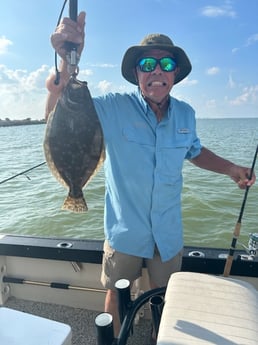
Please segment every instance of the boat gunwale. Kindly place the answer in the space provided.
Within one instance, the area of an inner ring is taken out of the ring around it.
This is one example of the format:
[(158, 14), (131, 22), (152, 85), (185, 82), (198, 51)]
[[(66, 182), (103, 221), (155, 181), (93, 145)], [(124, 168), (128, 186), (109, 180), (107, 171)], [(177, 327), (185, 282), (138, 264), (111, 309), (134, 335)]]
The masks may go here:
[[(103, 240), (66, 238), (51, 238), (32, 236), (20, 235), (0, 234), (0, 256), (12, 256), (52, 260), (71, 261), (85, 263), (102, 264)], [(222, 274), (224, 268), (226, 257), (228, 253), (228, 249), (222, 248), (212, 248), (204, 247), (184, 246), (182, 271), (187, 271), (214, 274)], [(257, 277), (258, 265), (258, 257), (252, 260), (242, 259), (248, 256), (244, 250), (236, 250), (231, 271), (231, 275), (236, 275), (253, 277)], [(194, 256), (189, 254), (194, 252)]]

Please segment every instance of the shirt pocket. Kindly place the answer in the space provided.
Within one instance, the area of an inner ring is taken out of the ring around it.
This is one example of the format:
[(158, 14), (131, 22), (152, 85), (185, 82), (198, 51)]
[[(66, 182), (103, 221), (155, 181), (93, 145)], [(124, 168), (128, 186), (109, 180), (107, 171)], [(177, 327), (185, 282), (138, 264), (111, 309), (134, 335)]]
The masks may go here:
[(164, 144), (161, 149), (161, 162), (162, 174), (174, 182), (178, 181), (178, 179), (181, 179), (181, 175), (184, 161), (190, 146), (189, 143), (189, 135), (184, 135), (183, 138), (178, 139), (174, 141), (169, 142), (169, 141)]
[(123, 128), (122, 132), (124, 139), (128, 142), (129, 142), (140, 145), (151, 146), (155, 146), (155, 137), (152, 132), (150, 134), (149, 129), (144, 126), (140, 126), (136, 128), (134, 127), (127, 127)]

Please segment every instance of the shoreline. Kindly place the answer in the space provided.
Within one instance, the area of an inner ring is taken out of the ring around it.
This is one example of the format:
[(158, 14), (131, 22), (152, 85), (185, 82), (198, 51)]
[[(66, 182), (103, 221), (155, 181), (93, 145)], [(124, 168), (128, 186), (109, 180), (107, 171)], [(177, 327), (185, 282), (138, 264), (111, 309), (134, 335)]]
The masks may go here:
[(10, 119), (2, 120), (0, 118), (0, 127), (9, 127), (14, 126), (31, 125), (46, 124), (46, 120), (45, 119), (39, 120), (24, 119), (22, 120), (8, 120)]

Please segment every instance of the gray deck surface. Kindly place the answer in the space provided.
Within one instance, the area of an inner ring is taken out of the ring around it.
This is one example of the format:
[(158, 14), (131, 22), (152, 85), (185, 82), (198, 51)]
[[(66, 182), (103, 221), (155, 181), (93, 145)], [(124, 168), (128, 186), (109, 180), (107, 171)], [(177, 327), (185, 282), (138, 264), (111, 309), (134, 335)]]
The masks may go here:
[[(72, 345), (97, 345), (95, 322), (94, 321), (96, 316), (99, 312), (53, 304), (47, 303), (35, 302), (17, 299), (13, 297), (10, 297), (4, 306), (13, 309), (43, 317), (70, 325), (72, 329)], [(139, 324), (135, 325), (133, 335), (128, 340), (127, 345), (149, 345), (150, 335), (150, 330), (151, 328), (149, 320), (141, 319)]]

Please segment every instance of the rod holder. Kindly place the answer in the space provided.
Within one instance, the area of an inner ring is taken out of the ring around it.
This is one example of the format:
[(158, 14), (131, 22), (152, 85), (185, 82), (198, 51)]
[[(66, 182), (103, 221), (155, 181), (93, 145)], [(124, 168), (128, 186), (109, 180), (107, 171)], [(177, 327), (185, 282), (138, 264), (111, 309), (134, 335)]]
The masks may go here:
[(163, 288), (159, 288), (148, 291), (139, 296), (138, 298), (131, 302), (131, 306), (130, 306), (126, 315), (125, 315), (117, 341), (116, 345), (125, 345), (127, 344), (127, 340), (130, 334), (134, 320), (135, 317), (138, 311), (144, 304), (149, 303), (151, 297), (153, 296), (160, 295), (164, 296), (165, 295), (166, 287), (161, 287)]
[(121, 324), (122, 324), (125, 317), (132, 304), (130, 288), (130, 281), (126, 279), (119, 279), (115, 284), (115, 286), (117, 290), (118, 303), (119, 315)]
[(158, 334), (161, 317), (164, 305), (164, 299), (163, 297), (159, 295), (155, 295), (150, 298), (149, 303), (151, 309), (152, 319), (154, 329), (156, 337), (157, 337)]
[(115, 340), (114, 336), (113, 323), (113, 318), (111, 314), (107, 313), (101, 313), (96, 316), (95, 321), (96, 328), (97, 332), (97, 345), (110, 345), (114, 344), (114, 340)]

